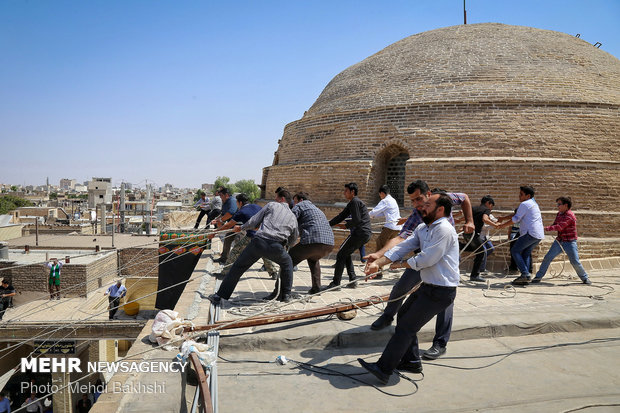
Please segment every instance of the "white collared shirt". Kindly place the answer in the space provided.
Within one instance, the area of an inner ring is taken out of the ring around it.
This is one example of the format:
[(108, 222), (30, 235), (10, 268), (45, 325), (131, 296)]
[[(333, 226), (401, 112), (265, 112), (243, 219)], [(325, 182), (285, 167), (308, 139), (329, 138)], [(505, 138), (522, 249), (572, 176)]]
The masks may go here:
[(371, 218), (375, 218), (379, 216), (384, 216), (386, 221), (384, 227), (394, 230), (401, 230), (403, 225), (398, 225), (398, 221), (401, 219), (400, 214), (399, 207), (396, 200), (388, 193), (369, 213)]
[(534, 199), (530, 198), (520, 204), (515, 214), (511, 220), (515, 223), (520, 222), (520, 235), (528, 234), (534, 238), (539, 239), (544, 239), (544, 228), (541, 213), (538, 205)]
[(420, 249), (420, 253), (406, 261), (412, 269), (419, 270), (422, 281), (429, 284), (454, 287), (458, 286), (460, 277), (459, 272), (459, 247), (457, 233), (446, 217), (442, 217), (429, 225), (421, 224), (416, 228), (411, 236), (387, 252), (384, 256), (393, 261), (399, 261), (415, 250)]

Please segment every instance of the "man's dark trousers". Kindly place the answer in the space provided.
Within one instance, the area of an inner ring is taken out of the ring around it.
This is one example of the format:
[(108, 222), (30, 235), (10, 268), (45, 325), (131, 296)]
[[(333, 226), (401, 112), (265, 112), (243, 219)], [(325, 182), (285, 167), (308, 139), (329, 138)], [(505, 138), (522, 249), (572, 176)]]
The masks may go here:
[(453, 304), (456, 294), (456, 287), (444, 287), (427, 284), (422, 284), (420, 288), (409, 296), (399, 311), (394, 335), (391, 338), (377, 363), (380, 369), (387, 374), (391, 373), (401, 361), (420, 361), (417, 333), (422, 327), (436, 315), (443, 311)]
[(219, 288), (217, 295), (225, 299), (229, 299), (233, 292), (242, 274), (250, 268), (259, 258), (266, 258), (277, 263), (281, 269), (282, 295), (291, 293), (293, 274), (293, 267), (291, 258), (285, 249), (282, 242), (269, 240), (255, 236), (233, 264), (230, 269)]
[(10, 297), (4, 297), (0, 299), (0, 320), (2, 319), (5, 312), (9, 307), (10, 305)]
[[(297, 265), (305, 259), (307, 262), (310, 270), (311, 276), (312, 287), (320, 288), (320, 278), (321, 274), (320, 263), (320, 259), (328, 255), (333, 250), (333, 246), (319, 243), (303, 244), (298, 243), (287, 252), (291, 258), (293, 267)], [(276, 282), (275, 290), (278, 291), (279, 279)], [(282, 277), (282, 268), (280, 272), (280, 277)]]
[[(408, 292), (421, 281), (420, 272), (409, 268), (404, 271), (401, 277), (394, 285), (389, 297), (389, 302), (386, 306), (383, 314), (391, 319), (395, 317)], [(446, 347), (450, 338), (453, 316), (453, 305), (451, 304), (443, 311), (437, 314), (435, 330), (436, 333), (433, 340), (433, 345), (437, 345), (441, 347)]]
[(335, 266), (333, 282), (338, 285), (341, 283), (343, 271), (346, 265), (349, 280), (355, 280), (355, 274), (351, 255), (370, 240), (371, 234), (355, 235), (351, 234), (342, 244), (337, 254)]
[(194, 229), (197, 229), (201, 221), (205, 214), (206, 215), (208, 216), (209, 211), (207, 210), (203, 210), (201, 209), (198, 217), (195, 224)]
[(112, 320), (117, 311), (120, 304), (120, 297), (115, 297), (109, 296), (109, 319)]
[(207, 220), (206, 225), (208, 226), (214, 218), (215, 218), (221, 214), (221, 210), (219, 209), (211, 209), (207, 216)]
[(234, 241), (236, 233), (232, 232), (228, 233), (224, 236), (222, 251), (220, 257), (221, 262), (225, 262), (231, 249), (233, 241)]

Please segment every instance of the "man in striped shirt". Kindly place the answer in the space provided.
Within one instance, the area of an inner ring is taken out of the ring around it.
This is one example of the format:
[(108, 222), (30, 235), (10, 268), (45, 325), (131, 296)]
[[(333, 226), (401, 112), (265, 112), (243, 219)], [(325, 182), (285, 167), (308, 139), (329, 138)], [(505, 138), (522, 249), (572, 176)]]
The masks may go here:
[(577, 238), (576, 219), (575, 214), (571, 211), (572, 201), (570, 197), (558, 197), (556, 201), (558, 212), (553, 224), (544, 228), (545, 231), (557, 231), (558, 235), (545, 256), (536, 275), (530, 283), (539, 283), (544, 276), (552, 260), (563, 251), (567, 254), (570, 262), (583, 284), (590, 285), (591, 283), (587, 274), (580, 262), (577, 249)]

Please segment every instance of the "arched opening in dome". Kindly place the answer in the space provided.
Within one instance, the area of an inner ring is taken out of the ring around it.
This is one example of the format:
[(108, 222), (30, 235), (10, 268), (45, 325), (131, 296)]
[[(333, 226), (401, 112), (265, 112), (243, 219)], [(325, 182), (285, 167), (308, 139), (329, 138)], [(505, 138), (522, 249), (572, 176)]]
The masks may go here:
[(391, 195), (397, 202), (399, 206), (404, 206), (405, 176), (406, 161), (409, 159), (409, 155), (405, 152), (403, 152), (388, 161), (386, 169), (386, 177), (385, 181), (390, 190)]
[(409, 159), (408, 151), (399, 145), (390, 145), (384, 149), (378, 154), (373, 168), (374, 182), (373, 195), (374, 193), (374, 201), (379, 202), (378, 190), (381, 185), (387, 185), (390, 189), (390, 193), (397, 202), (399, 206), (404, 206), (405, 194), (406, 161)]

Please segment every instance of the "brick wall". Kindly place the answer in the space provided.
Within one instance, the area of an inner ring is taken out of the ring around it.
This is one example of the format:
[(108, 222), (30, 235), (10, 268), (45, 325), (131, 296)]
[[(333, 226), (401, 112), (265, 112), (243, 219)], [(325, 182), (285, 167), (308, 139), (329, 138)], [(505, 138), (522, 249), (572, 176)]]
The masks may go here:
[(122, 276), (142, 277), (157, 277), (158, 273), (159, 257), (157, 248), (126, 248), (119, 251), (119, 260)]

